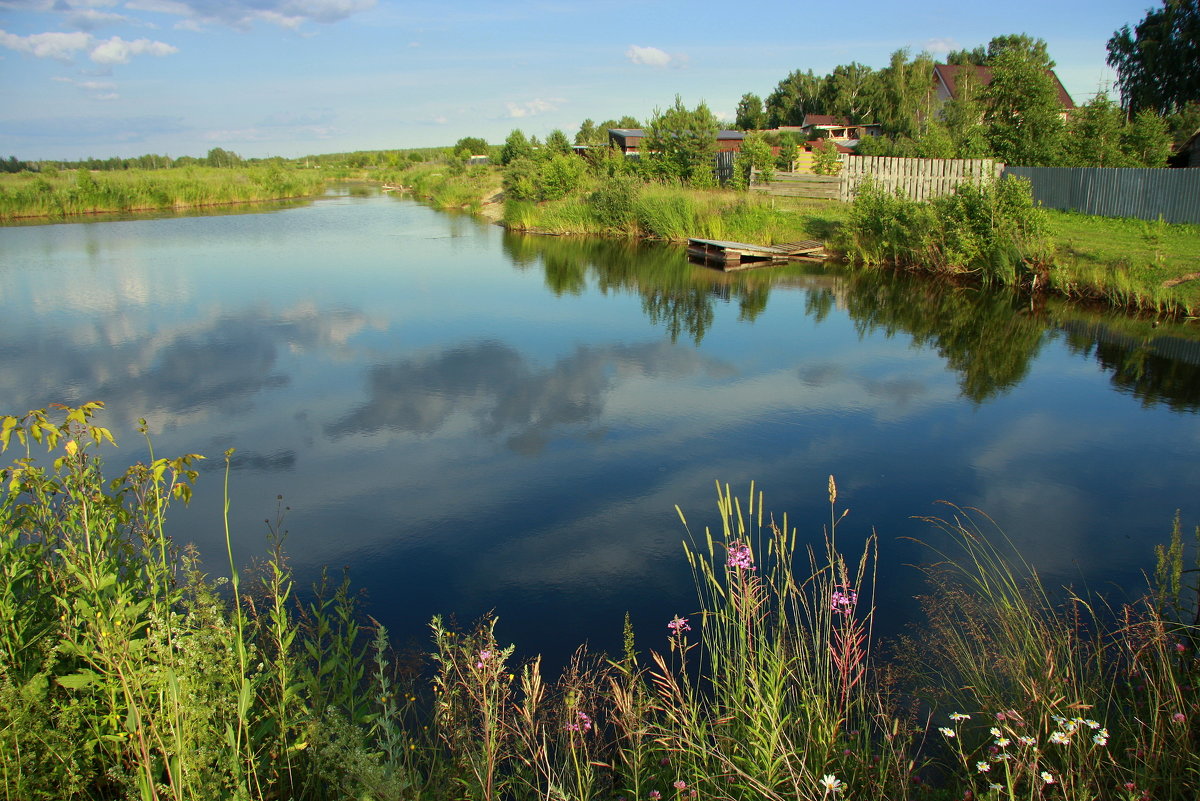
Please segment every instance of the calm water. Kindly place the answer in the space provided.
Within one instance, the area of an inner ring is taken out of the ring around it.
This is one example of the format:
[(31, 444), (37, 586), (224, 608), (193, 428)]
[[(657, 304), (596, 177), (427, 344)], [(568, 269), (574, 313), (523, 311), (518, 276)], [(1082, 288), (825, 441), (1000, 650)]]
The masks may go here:
[(687, 263), (681, 249), (515, 236), (468, 218), (440, 214), (403, 198), (345, 196), (271, 213), (0, 228), (0, 411), (18, 412), (56, 402), (102, 401), (121, 448), (108, 457), (114, 469), (147, 456), (133, 426), (145, 416), (159, 456), (198, 451), (211, 457), (191, 508), (175, 510), (170, 530), (179, 541), (196, 541), (214, 573), (222, 572), (221, 453), (235, 446), (232, 513), (238, 558), (247, 562), (264, 551), (267, 525), (283, 495), (290, 556), (302, 582), (311, 583), (323, 565), (346, 567), (368, 596), (368, 610), (403, 638), (420, 641), (434, 611), (468, 621), (491, 609), (500, 615), (499, 635), (557, 661), (582, 641), (615, 648), (625, 610), (631, 612), (643, 647), (660, 647), (668, 618), (695, 608), (676, 503), (698, 533), (716, 520), (714, 480), (743, 490), (755, 479), (773, 508), (816, 539), (827, 516), (826, 479), (832, 472), (850, 512), (838, 534), (851, 549), (873, 528), (881, 539), (880, 600), (892, 630), (911, 614), (928, 550), (904, 538), (937, 539), (933, 527), (913, 517), (946, 512), (939, 499), (985, 510), (1052, 582), (1136, 588), (1178, 507), (1188, 527), (1200, 521), (1200, 339), (1195, 330), (1129, 324), (1060, 310), (1032, 310), (1005, 296), (793, 267), (727, 277)]

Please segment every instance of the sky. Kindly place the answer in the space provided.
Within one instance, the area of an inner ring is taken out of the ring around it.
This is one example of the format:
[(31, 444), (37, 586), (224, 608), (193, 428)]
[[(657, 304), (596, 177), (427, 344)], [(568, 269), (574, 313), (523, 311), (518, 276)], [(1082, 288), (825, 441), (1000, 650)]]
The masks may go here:
[(1122, 25), (1134, 26), (1154, 4), (1149, 0), (1011, 0), (1003, 3), (939, 0), (917, 4), (872, 0), (836, 3), (754, 0), (732, 3), (707, 0), (606, 0), (602, 2), (459, 0), (444, 2), (381, 0), (0, 0), (0, 156), (31, 160), (143, 155), (200, 156), (217, 146), (251, 158), (448, 145), (469, 135), (500, 144), (515, 127), (539, 137), (558, 127), (572, 136), (585, 118), (599, 122), (629, 114), (643, 121), (679, 96), (689, 108), (703, 101), (721, 118), (732, 122), (738, 101), (748, 91), (764, 97), (793, 69), (827, 72), (852, 60), (880, 69), (895, 50), (928, 51), (939, 59), (949, 50), (984, 45), (995, 35), (1023, 33), (1046, 40), (1060, 79), (1078, 104), (1111, 85), (1114, 75), (1105, 63), (1107, 41)]

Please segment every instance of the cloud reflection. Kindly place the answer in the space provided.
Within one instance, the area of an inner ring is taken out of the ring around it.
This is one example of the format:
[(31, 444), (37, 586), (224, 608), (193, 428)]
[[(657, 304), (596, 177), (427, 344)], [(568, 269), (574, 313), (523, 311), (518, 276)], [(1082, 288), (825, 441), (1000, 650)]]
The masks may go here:
[(688, 375), (697, 372), (727, 372), (727, 368), (697, 352), (660, 343), (579, 347), (543, 370), (531, 364), (523, 353), (496, 341), (482, 341), (449, 349), (434, 355), (371, 368), (367, 377), (368, 402), (326, 428), (332, 437), (389, 430), (428, 434), (441, 430), (456, 416), (465, 415), (485, 437), (507, 436), (507, 444), (515, 451), (530, 454), (540, 453), (555, 431), (576, 428), (599, 434), (591, 428), (603, 414), (607, 398), (621, 375), (652, 377)]

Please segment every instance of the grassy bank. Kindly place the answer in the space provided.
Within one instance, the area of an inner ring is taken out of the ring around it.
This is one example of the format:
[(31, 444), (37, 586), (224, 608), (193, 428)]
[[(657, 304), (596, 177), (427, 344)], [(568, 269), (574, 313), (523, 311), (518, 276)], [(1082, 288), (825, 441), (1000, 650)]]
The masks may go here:
[[(953, 275), (958, 280), (976, 280), (1163, 314), (1197, 316), (1200, 312), (1200, 226), (1145, 222), (1036, 209), (1010, 192), (998, 205), (1019, 210), (1011, 225), (998, 224), (996, 202), (977, 192), (936, 203), (917, 204), (868, 193), (855, 203), (770, 197), (717, 189), (696, 189), (644, 181), (631, 173), (594, 171), (581, 175), (578, 186), (564, 198), (539, 202), (506, 200), (502, 220), (510, 230), (535, 233), (612, 236), (681, 242), (692, 236), (769, 244), (818, 237), (849, 261), (872, 267), (891, 266)], [(426, 167), (397, 174), (396, 181), (413, 184), (440, 207), (481, 209), (484, 196), (494, 199), (501, 180), (499, 169), (475, 167), (470, 181), (445, 169)]]
[(346, 582), (326, 582), (300, 600), (277, 536), (261, 568), (216, 580), (200, 572), (196, 553), (179, 552), (167, 533), (168, 505), (189, 498), (198, 456), (153, 460), (107, 482), (98, 453), (110, 440), (90, 407), (0, 418), (0, 442), (21, 454), (0, 477), (0, 774), (7, 799), (458, 799), (795, 800), (1017, 799), (1192, 800), (1200, 760), (1200, 671), (1194, 590), (1184, 586), (1183, 542), (1177, 520), (1146, 597), (1108, 607), (1095, 598), (1053, 592), (992, 532), (961, 510), (929, 523), (955, 545), (928, 568), (927, 618), (888, 656), (873, 633), (875, 583), (893, 567), (876, 565), (873, 537), (845, 552), (836, 484), (830, 477), (824, 539), (806, 548), (789, 519), (772, 517), (754, 487), (742, 501), (720, 486), (714, 525), (681, 530), (697, 590), (697, 603), (650, 633), (626, 629), (625, 652), (606, 658), (582, 650), (560, 676), (546, 676), (537, 659), (517, 665), (489, 619), (460, 632), (435, 617), (425, 666), (397, 661), (383, 628), (363, 617)]
[(227, 168), (197, 167), (169, 170), (129, 170), (102, 172), (80, 170), (72, 172), (0, 174), (0, 222), (26, 218), (60, 218), (97, 213), (180, 209), (311, 196), (321, 193), (327, 177), (315, 171), (287, 169), (276, 166)]

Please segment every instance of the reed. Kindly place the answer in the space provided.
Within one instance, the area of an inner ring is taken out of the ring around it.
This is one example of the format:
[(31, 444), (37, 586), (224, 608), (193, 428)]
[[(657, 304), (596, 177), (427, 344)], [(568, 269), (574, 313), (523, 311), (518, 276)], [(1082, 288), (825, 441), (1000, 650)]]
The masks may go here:
[(129, 212), (180, 209), (311, 196), (322, 192), (326, 178), (311, 171), (289, 170), (273, 166), (230, 169), (193, 167), (171, 170), (134, 170), (92, 173), (86, 170), (49, 174), (22, 173), (0, 176), (0, 221), (39, 217), (59, 218), (106, 212)]

